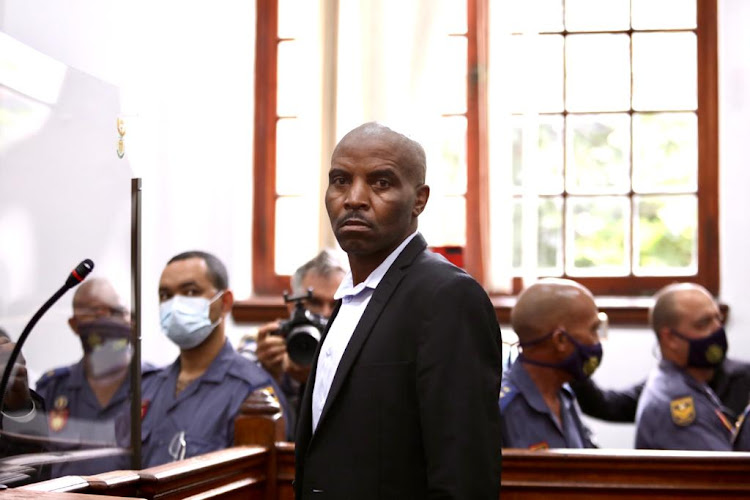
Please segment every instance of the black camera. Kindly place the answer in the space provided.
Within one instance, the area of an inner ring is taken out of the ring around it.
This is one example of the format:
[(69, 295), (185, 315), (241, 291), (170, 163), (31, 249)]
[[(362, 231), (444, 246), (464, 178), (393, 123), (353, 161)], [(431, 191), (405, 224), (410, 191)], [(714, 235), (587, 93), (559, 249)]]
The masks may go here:
[(291, 360), (300, 365), (307, 365), (311, 364), (316, 349), (327, 324), (327, 319), (320, 315), (312, 313), (304, 308), (303, 301), (312, 298), (312, 289), (309, 289), (305, 294), (290, 298), (285, 291), (284, 296), (285, 303), (295, 303), (290, 319), (282, 322), (278, 334), (285, 338), (287, 351)]

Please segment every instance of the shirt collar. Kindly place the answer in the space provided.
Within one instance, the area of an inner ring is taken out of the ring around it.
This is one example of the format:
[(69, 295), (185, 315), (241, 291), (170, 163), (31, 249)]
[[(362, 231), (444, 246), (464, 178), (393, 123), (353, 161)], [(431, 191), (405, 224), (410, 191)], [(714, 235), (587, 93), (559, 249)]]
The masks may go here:
[(346, 296), (356, 296), (367, 288), (375, 289), (393, 263), (408, 244), (419, 232), (416, 231), (403, 240), (401, 244), (393, 251), (388, 256), (364, 281), (355, 286), (353, 284), (353, 276), (350, 269), (347, 273), (334, 295), (334, 299), (338, 300)]
[(85, 378), (85, 373), (84, 360), (83, 358), (70, 367), (70, 372), (68, 380), (68, 385), (70, 389), (76, 388), (80, 388), (84, 384)]

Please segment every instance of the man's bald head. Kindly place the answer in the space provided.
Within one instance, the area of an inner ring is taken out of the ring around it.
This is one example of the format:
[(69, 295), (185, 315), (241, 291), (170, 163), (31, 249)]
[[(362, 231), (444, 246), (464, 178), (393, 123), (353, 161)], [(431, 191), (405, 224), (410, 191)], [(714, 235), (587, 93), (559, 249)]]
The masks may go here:
[(77, 333), (81, 323), (92, 321), (101, 317), (110, 317), (120, 320), (129, 321), (129, 314), (123, 305), (120, 297), (113, 286), (107, 279), (99, 277), (90, 277), (76, 288), (72, 301), (73, 315), (68, 321), (72, 330)]
[(715, 302), (713, 297), (703, 286), (692, 283), (675, 283), (664, 287), (654, 296), (655, 300), (649, 312), (649, 320), (653, 330), (658, 334), (662, 328), (676, 328), (681, 319), (687, 312), (683, 303), (682, 299), (691, 296), (700, 300), (708, 300)]
[(389, 151), (397, 156), (399, 166), (403, 168), (415, 186), (424, 184), (426, 176), (426, 155), (422, 146), (416, 141), (377, 122), (368, 122), (348, 132), (339, 142), (333, 152), (332, 158), (335, 158), (339, 150), (343, 147), (373, 137), (383, 138), (389, 146)]
[(511, 313), (511, 323), (522, 344), (535, 340), (556, 329), (586, 318), (591, 314), (591, 308), (596, 309), (591, 291), (572, 280), (558, 279), (545, 279), (532, 284), (521, 293)]
[(121, 306), (120, 298), (113, 286), (107, 279), (99, 277), (92, 277), (80, 284), (75, 291), (72, 302), (74, 310), (78, 307), (87, 306), (93, 302), (106, 304), (112, 306)]

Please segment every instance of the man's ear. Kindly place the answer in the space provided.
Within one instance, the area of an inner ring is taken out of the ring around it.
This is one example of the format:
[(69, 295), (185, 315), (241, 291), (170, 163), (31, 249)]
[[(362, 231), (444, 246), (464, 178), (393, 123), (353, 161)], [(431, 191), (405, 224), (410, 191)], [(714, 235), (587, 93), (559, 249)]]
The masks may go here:
[(430, 190), (429, 185), (423, 184), (416, 188), (415, 204), (412, 213), (412, 217), (418, 217), (424, 210), (426, 205), (429, 198)]
[(222, 315), (227, 314), (231, 312), (234, 300), (232, 291), (228, 289), (224, 291), (224, 292), (221, 298), (221, 303), (222, 307), (221, 309)]
[(75, 317), (69, 317), (68, 322), (69, 326), (73, 332), (77, 335), (79, 335), (78, 328), (78, 322)]
[(672, 332), (670, 328), (665, 326), (666, 327), (661, 327), (657, 333), (657, 337), (659, 344), (666, 347), (670, 349), (674, 349), (677, 338)]
[(558, 352), (562, 352), (566, 350), (566, 345), (570, 342), (563, 332), (564, 328), (563, 327), (559, 327), (553, 332), (552, 337), (553, 345)]

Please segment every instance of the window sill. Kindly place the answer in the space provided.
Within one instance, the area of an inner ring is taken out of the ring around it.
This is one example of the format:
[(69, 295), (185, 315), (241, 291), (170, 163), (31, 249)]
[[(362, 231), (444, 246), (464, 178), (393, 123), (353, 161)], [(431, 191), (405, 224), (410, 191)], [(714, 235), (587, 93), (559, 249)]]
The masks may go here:
[[(625, 326), (648, 326), (648, 312), (653, 300), (649, 297), (601, 296), (595, 299), (599, 310), (608, 315), (610, 325)], [(238, 323), (262, 323), (287, 318), (289, 313), (281, 297), (273, 296), (255, 296), (248, 299), (235, 302), (232, 312), (234, 321)], [(516, 301), (516, 297), (506, 296), (491, 296), (499, 323), (506, 324), (510, 323), (510, 312)], [(725, 304), (721, 303), (720, 308), (726, 319), (730, 308)]]

